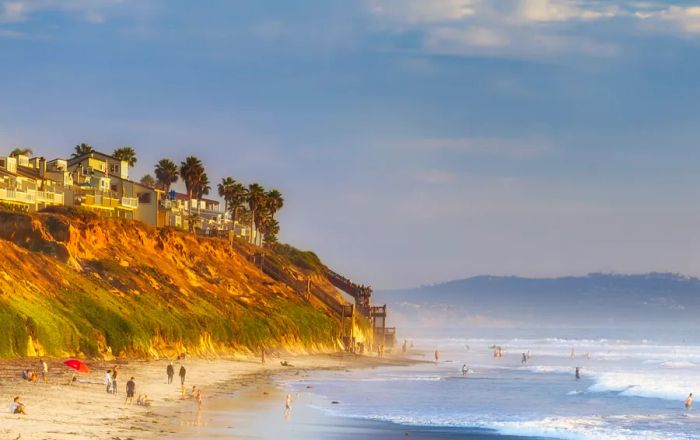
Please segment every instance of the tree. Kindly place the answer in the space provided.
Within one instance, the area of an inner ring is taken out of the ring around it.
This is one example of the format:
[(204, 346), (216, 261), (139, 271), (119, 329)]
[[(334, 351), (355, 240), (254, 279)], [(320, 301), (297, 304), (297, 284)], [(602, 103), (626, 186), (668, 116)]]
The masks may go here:
[(209, 194), (211, 189), (209, 180), (208, 176), (206, 172), (202, 172), (199, 177), (195, 184), (194, 193), (193, 193), (198, 202), (198, 212), (199, 210), (200, 202), (202, 197)]
[(218, 195), (223, 198), (225, 203), (225, 207), (224, 211), (228, 213), (228, 205), (227, 194), (229, 190), (236, 182), (232, 177), (225, 177), (227, 178), (222, 178), (221, 183), (217, 184)]
[(140, 180), (141, 184), (150, 188), (154, 188), (156, 185), (156, 181), (153, 176), (149, 174), (145, 174)]
[(133, 167), (137, 161), (136, 153), (134, 149), (130, 146), (127, 146), (115, 149), (112, 155), (117, 159), (121, 161), (126, 161), (129, 167)]
[(235, 225), (237, 218), (238, 211), (244, 208), (243, 204), (247, 202), (248, 191), (245, 186), (240, 183), (236, 183), (228, 188), (226, 198), (229, 209), (231, 213), (231, 218), (234, 225)]
[(176, 164), (172, 161), (170, 159), (164, 158), (157, 163), (154, 169), (157, 185), (160, 189), (169, 194), (171, 185), (177, 182), (178, 178), (178, 169)]
[(28, 148), (16, 148), (11, 151), (10, 156), (11, 157), (16, 157), (20, 155), (28, 156), (32, 156), (34, 154), (33, 153), (32, 149)]
[(271, 217), (268, 217), (263, 221), (262, 230), (264, 237), (264, 243), (267, 245), (277, 243), (277, 236), (280, 230), (279, 223), (277, 220)]
[(260, 211), (264, 208), (265, 200), (265, 190), (259, 183), (253, 183), (248, 186), (247, 197), (247, 202), (252, 215), (251, 216), (251, 243), (253, 238), (252, 232), (258, 225), (260, 217)]
[(73, 152), (72, 157), (77, 157), (96, 152), (95, 151), (94, 148), (90, 145), (86, 143), (81, 143), (77, 145), (76, 145), (74, 149), (74, 154)]
[(201, 175), (204, 174), (204, 168), (201, 160), (194, 156), (188, 156), (180, 165), (179, 173), (185, 185), (187, 194), (188, 206), (190, 206), (190, 202), (192, 199), (198, 183), (201, 179)]
[(280, 191), (274, 189), (266, 193), (266, 204), (269, 211), (273, 219), (276, 213), (282, 208), (284, 204), (284, 200)]

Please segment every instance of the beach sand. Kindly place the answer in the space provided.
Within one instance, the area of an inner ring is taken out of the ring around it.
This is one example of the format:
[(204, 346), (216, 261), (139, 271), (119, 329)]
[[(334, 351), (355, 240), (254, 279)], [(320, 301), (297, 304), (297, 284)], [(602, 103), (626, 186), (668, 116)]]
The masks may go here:
[[(201, 416), (209, 417), (214, 401), (227, 401), (237, 390), (270, 386), (272, 393), (271, 374), (276, 373), (296, 375), (312, 369), (356, 368), (398, 363), (410, 361), (337, 354), (270, 357), (264, 365), (256, 358), (224, 359), (188, 359), (184, 361), (174, 361), (176, 375), (172, 384), (167, 383), (166, 368), (168, 360), (146, 361), (87, 362), (91, 369), (90, 374), (78, 374), (79, 380), (93, 382), (68, 385), (74, 372), (57, 360), (49, 360), (49, 377), (47, 385), (30, 383), (21, 379), (21, 369), (32, 368), (39, 370), (38, 359), (23, 359), (0, 362), (0, 439), (46, 440), (87, 439), (138, 439), (174, 436), (202, 423)], [(191, 399), (182, 400), (180, 381), (177, 375), (181, 362), (187, 368), (186, 385), (188, 392), (194, 384), (203, 390), (205, 403), (197, 421), (197, 404)], [(153, 408), (124, 403), (126, 381), (133, 376), (136, 383), (136, 396), (146, 393), (153, 402)], [(108, 394), (103, 383), (103, 375), (115, 365), (120, 365), (117, 395)], [(9, 406), (15, 396), (19, 396), (27, 409), (27, 415), (9, 414)], [(280, 360), (286, 360), (295, 367), (282, 367)], [(184, 438), (197, 438), (186, 434)], [(250, 403), (235, 398), (237, 402)]]

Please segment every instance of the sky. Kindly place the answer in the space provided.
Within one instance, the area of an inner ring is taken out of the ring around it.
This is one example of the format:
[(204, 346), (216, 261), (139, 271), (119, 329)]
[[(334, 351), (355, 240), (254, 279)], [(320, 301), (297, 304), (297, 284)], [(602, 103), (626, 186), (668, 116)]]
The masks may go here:
[(281, 190), (287, 203), (280, 214), (281, 240), (315, 252), (336, 271), (377, 288), (406, 287), (483, 274), (539, 277), (604, 272), (671, 271), (700, 276), (700, 147), (700, 3), (676, 1), (476, 0), (302, 0), (291, 1), (77, 0), (0, 0), (0, 152), (26, 146), (48, 158), (69, 156), (75, 143), (88, 142), (101, 152), (131, 144), (139, 157), (131, 176), (139, 178), (164, 156), (178, 162), (191, 153), (202, 159), (213, 182), (227, 176)]

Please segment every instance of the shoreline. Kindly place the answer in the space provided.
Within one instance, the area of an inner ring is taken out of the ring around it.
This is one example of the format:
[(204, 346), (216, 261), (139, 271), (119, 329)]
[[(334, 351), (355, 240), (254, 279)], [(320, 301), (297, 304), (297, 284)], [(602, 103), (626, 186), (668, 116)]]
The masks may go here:
[[(204, 391), (206, 406), (209, 402), (251, 386), (269, 381), (272, 375), (299, 374), (313, 370), (363, 368), (421, 362), (399, 357), (378, 358), (338, 353), (305, 355), (281, 355), (277, 358), (270, 358), (263, 365), (259, 358), (250, 357), (173, 361), (176, 375), (172, 384), (168, 384), (165, 371), (169, 360), (125, 360), (88, 362), (91, 369), (89, 374), (76, 374), (84, 383), (69, 385), (74, 372), (57, 360), (49, 360), (48, 384), (27, 382), (21, 378), (21, 370), (27, 368), (38, 369), (38, 358), (0, 360), (0, 439), (64, 440), (85, 438), (131, 440), (177, 435), (181, 429), (183, 416), (195, 410), (193, 399), (182, 400), (178, 370), (181, 363), (187, 368), (185, 384), (188, 393), (193, 384)], [(153, 402), (152, 408), (124, 403), (126, 382), (133, 376), (136, 383), (136, 396), (146, 393)], [(117, 395), (108, 394), (103, 383), (104, 372), (119, 364), (118, 386)], [(9, 405), (17, 394), (27, 407), (27, 415), (9, 414)], [(286, 367), (279, 364), (283, 359), (294, 366)]]
[[(288, 382), (298, 379), (298, 375), (283, 371), (271, 372), (236, 391), (214, 396), (201, 411), (193, 411), (181, 418), (178, 433), (164, 437), (171, 440), (201, 439), (205, 440), (222, 438), (235, 439), (246, 439), (251, 438), (270, 439), (305, 440), (310, 438), (325, 440), (350, 440), (360, 438), (368, 438), (382, 440), (397, 440), (407, 438), (453, 440), (461, 439), (474, 440), (530, 440), (545, 439), (540, 437), (506, 435), (490, 429), (481, 428), (404, 425), (393, 422), (343, 416), (328, 413), (319, 408), (340, 396), (318, 396), (311, 390), (296, 392), (286, 389)], [(359, 365), (350, 368), (370, 368), (412, 364), (417, 362), (408, 362), (400, 364)], [(292, 410), (288, 413), (284, 411), (285, 398), (288, 394), (292, 396)], [(306, 377), (325, 368), (309, 369)]]

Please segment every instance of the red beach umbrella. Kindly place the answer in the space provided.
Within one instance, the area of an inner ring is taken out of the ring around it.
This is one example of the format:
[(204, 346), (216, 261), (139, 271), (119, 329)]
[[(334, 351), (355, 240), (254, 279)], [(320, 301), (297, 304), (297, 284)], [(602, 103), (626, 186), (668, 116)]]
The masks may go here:
[(70, 359), (65, 361), (64, 360), (64, 364), (70, 368), (71, 368), (79, 372), (85, 373), (89, 373), (89, 368), (82, 361), (75, 359)]

